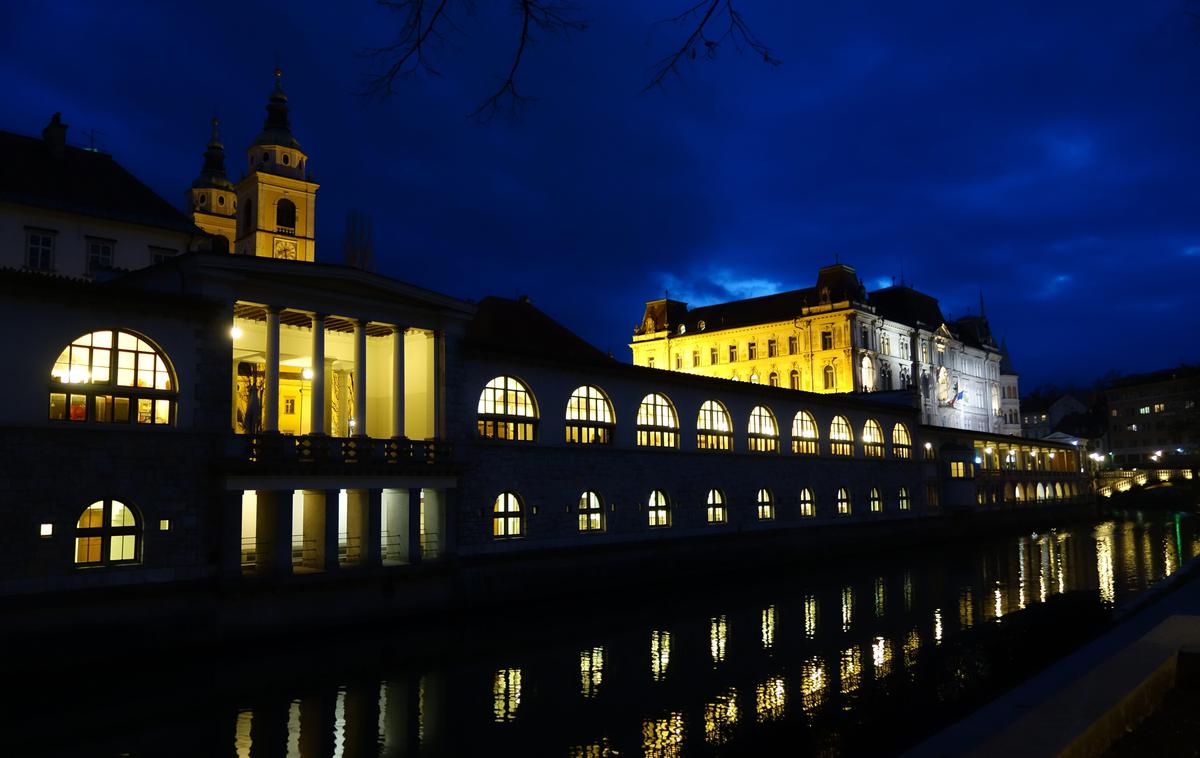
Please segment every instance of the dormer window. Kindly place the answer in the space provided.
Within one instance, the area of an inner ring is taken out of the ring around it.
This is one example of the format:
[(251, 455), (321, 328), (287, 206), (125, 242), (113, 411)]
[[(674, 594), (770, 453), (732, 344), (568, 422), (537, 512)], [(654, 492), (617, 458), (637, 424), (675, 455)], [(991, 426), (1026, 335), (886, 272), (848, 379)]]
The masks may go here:
[(282, 155), (282, 162), (285, 166), (290, 164), (290, 156), (286, 153)]
[(697, 327), (699, 331), (704, 331), (706, 327), (705, 321), (702, 320), (697, 323)]
[(678, 335), (682, 335), (686, 333), (686, 327), (683, 323), (678, 326)]

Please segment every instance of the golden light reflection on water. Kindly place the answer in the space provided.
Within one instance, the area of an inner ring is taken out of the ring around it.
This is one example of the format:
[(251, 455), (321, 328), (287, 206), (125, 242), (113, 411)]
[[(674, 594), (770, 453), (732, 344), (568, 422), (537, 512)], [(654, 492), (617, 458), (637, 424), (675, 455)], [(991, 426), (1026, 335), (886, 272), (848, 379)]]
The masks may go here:
[(811, 711), (818, 707), (824, 702), (827, 684), (824, 661), (818, 656), (813, 656), (803, 661), (801, 669), (802, 674), (801, 681), (801, 707), (806, 711)]
[(817, 598), (811, 595), (806, 595), (803, 602), (804, 606), (804, 621), (805, 637), (808, 639), (815, 639), (817, 633), (819, 617), (819, 608)]
[(974, 602), (972, 588), (968, 586), (960, 593), (959, 602), (959, 620), (961, 629), (967, 629), (972, 627), (974, 623)]
[(242, 710), (238, 712), (235, 725), (235, 751), (238, 758), (250, 758), (251, 742), (251, 730), (253, 718), (253, 713), (249, 710)]
[(493, 678), (493, 714), (495, 723), (507, 723), (515, 720), (521, 701), (521, 691), (522, 671), (517, 668), (505, 668), (497, 671)]
[(725, 616), (721, 615), (710, 620), (710, 654), (713, 664), (719, 664), (725, 661), (727, 637), (727, 621)]
[(684, 733), (684, 719), (682, 713), (672, 712), (661, 718), (644, 719), (642, 723), (642, 744), (644, 755), (648, 758), (675, 758), (683, 755)]
[(1164, 577), (1173, 574), (1177, 570), (1176, 555), (1176, 543), (1172, 534), (1163, 534)]
[(885, 615), (886, 591), (886, 587), (884, 577), (880, 576), (875, 579), (874, 590), (874, 614), (876, 618), (881, 618)]
[(775, 643), (775, 633), (776, 627), (775, 623), (776, 615), (776, 610), (774, 604), (761, 611), (761, 643), (763, 648), (767, 650), (772, 649)]
[(916, 665), (921, 644), (919, 632), (915, 629), (911, 629), (908, 633), (905, 639), (903, 647), (903, 657), (905, 667), (911, 669)]
[(1023, 536), (1018, 539), (1018, 604), (1020, 609), (1024, 609), (1028, 602), (1028, 577), (1027, 577), (1029, 557), (1028, 550), (1028, 539)]
[(651, 671), (654, 681), (662, 681), (665, 677), (670, 660), (671, 634), (667, 631), (654, 630), (651, 634), (650, 650), (651, 660)]
[(1006, 599), (1001, 588), (998, 584), (993, 593), (993, 609), (994, 617), (998, 620), (1004, 616), (1006, 611)]
[(842, 619), (842, 628), (843, 632), (848, 632), (852, 625), (854, 606), (854, 599), (853, 588), (850, 586), (844, 586), (842, 593), (841, 611)]
[(1115, 603), (1114, 544), (1113, 535), (1114, 524), (1109, 521), (1098, 526), (1095, 531), (1097, 568), (1100, 598), (1104, 603), (1111, 605)]
[(943, 639), (943, 630), (942, 613), (940, 608), (936, 608), (934, 611), (934, 633), (935, 643), (940, 645)]
[(786, 686), (782, 676), (774, 676), (756, 686), (755, 694), (756, 712), (756, 720), (760, 723), (782, 719), (785, 713), (786, 705)]
[(581, 693), (586, 698), (595, 697), (603, 681), (604, 661), (604, 646), (600, 646), (585, 650), (580, 653)]
[(892, 643), (887, 639), (881, 636), (877, 636), (872, 643), (872, 661), (875, 679), (882, 679), (890, 674), (893, 654), (892, 649)]
[(903, 585), (904, 608), (905, 612), (911, 612), (913, 603), (913, 585), (911, 572), (907, 570), (904, 572)]
[(579, 745), (571, 746), (568, 750), (568, 758), (606, 758), (621, 755), (611, 745), (608, 738), (604, 738), (599, 741), (585, 745)]
[(736, 690), (731, 688), (728, 692), (717, 695), (713, 701), (704, 704), (705, 737), (706, 741), (712, 744), (722, 744), (729, 740), (738, 718)]
[(840, 686), (842, 695), (848, 695), (857, 691), (861, 685), (862, 659), (860, 648), (856, 646), (851, 646), (840, 653)]

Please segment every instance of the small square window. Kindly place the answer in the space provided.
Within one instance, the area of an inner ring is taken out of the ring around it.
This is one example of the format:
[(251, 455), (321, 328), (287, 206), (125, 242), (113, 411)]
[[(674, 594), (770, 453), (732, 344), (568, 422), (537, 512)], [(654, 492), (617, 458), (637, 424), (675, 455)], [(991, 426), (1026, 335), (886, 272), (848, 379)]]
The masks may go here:
[(170, 520), (166, 519), (162, 519), (159, 523), (159, 530), (165, 532), (170, 530)]
[(39, 535), (44, 538), (52, 536), (53, 532), (53, 523), (41, 523), (39, 529)]

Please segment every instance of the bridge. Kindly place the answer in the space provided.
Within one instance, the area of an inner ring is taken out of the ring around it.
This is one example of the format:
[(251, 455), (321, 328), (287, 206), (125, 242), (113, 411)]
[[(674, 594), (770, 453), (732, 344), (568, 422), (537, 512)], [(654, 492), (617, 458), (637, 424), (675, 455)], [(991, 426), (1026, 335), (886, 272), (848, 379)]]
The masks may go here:
[(1135, 490), (1146, 491), (1172, 487), (1190, 488), (1196, 490), (1198, 481), (1196, 469), (1190, 468), (1136, 468), (1132, 469), (1106, 470), (1098, 472), (1096, 479), (1097, 492), (1101, 497), (1108, 498)]

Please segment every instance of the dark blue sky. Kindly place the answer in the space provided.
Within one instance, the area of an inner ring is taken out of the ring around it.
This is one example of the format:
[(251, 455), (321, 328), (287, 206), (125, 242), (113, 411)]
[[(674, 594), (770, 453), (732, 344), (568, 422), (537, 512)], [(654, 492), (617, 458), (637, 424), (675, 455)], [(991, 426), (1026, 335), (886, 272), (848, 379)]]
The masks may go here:
[(53, 111), (62, 111), (76, 145), (94, 128), (98, 145), (175, 203), (199, 170), (211, 114), (219, 114), (234, 180), (246, 146), (260, 128), (276, 56), (284, 69), (294, 128), (318, 182), (318, 258), (339, 261), (345, 213), (355, 207), (374, 219), (376, 270), (461, 297), (530, 294), (535, 304), (621, 359), (645, 300), (670, 293), (695, 305), (811, 285), (818, 268), (840, 255), (873, 289), (899, 277), (939, 298), (949, 315), (976, 311), (981, 288), (995, 333), (1006, 336), (1025, 391), (1042, 382), (1089, 382), (1111, 367), (1129, 373), (1200, 360), (1195, 296), (1200, 270), (1200, 38), (1185, 1), (925, 3), (742, 0), (740, 7), (753, 28), (784, 62), (775, 69), (726, 49), (715, 62), (696, 61), (667, 90), (640, 94), (656, 60), (677, 45), (684, 28), (654, 25), (689, 3), (587, 1), (588, 31), (565, 39), (543, 39), (528, 53), (521, 89), (539, 99), (518, 118), (481, 124), (465, 117), (499, 82), (517, 32), (506, 2), (484, 0), (437, 60), (443, 77), (406, 83), (385, 103), (357, 95), (375, 65), (361, 50), (388, 42), (395, 16), (364, 0), (342, 3), (6, 3), (0, 11), (2, 129), (36, 135)]

